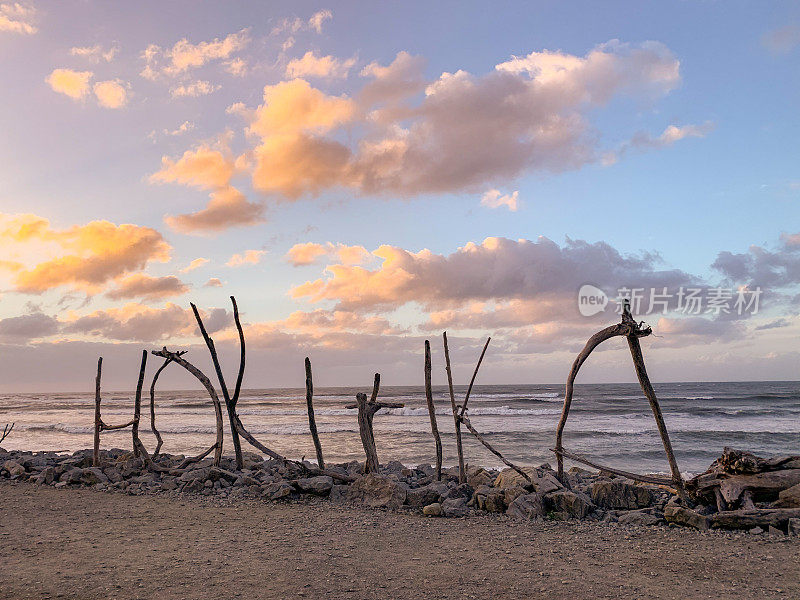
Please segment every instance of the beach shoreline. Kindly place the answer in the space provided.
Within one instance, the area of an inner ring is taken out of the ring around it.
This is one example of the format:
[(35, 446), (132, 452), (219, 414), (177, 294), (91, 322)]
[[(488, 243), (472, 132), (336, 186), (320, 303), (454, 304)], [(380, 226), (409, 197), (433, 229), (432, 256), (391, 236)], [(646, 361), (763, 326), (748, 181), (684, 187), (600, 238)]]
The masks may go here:
[(579, 522), (520, 522), (483, 513), (460, 519), (427, 519), (415, 513), (337, 505), (319, 498), (272, 503), (251, 499), (226, 500), (204, 496), (131, 495), (84, 489), (61, 489), (5, 480), (0, 481), (0, 543), (5, 565), (0, 571), (0, 591), (9, 600), (37, 598), (197, 598), (244, 597), (260, 599), (297, 597), (316, 598), (504, 598), (544, 596), (554, 599), (581, 597), (715, 598), (783, 598), (800, 596), (800, 556), (795, 539), (723, 532)]

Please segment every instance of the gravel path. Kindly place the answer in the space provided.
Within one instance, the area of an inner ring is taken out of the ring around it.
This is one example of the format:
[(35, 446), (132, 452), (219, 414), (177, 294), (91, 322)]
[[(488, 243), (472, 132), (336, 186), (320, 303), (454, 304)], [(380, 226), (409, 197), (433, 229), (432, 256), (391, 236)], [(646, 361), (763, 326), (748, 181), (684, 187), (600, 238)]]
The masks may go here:
[(520, 523), (490, 516), (477, 516), (459, 520), (429, 519), (413, 514), (378, 511), (334, 505), (324, 500), (282, 504), (242, 500), (226, 504), (200, 497), (137, 496), (2, 482), (0, 486), (0, 597), (5, 599), (32, 598), (179, 598), (183, 599), (272, 598), (544, 598), (548, 600), (584, 598), (800, 598), (800, 538), (775, 538), (745, 534), (615, 526), (586, 523)]

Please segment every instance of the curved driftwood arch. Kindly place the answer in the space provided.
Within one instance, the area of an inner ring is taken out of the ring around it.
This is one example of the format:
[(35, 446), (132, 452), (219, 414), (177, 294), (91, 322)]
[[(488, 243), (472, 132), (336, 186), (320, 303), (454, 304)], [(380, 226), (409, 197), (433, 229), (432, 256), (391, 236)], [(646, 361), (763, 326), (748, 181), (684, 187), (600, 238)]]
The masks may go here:
[[(621, 321), (594, 334), (589, 339), (574, 361), (566, 382), (564, 403), (556, 434), (556, 446), (551, 450), (557, 455), (558, 479), (565, 483), (563, 460), (565, 456), (575, 461), (634, 480), (664, 485), (672, 485), (684, 500), (688, 499), (658, 401), (646, 371), (639, 338), (649, 336), (653, 332), (649, 325), (645, 327), (643, 322), (637, 323), (631, 315), (629, 302), (625, 300)], [(574, 382), (581, 367), (594, 349), (603, 342), (617, 336), (626, 336), (639, 383), (650, 404), (671, 470), (671, 479), (636, 474), (600, 465), (580, 455), (565, 450), (562, 443), (563, 433), (569, 413), (573, 394)]]

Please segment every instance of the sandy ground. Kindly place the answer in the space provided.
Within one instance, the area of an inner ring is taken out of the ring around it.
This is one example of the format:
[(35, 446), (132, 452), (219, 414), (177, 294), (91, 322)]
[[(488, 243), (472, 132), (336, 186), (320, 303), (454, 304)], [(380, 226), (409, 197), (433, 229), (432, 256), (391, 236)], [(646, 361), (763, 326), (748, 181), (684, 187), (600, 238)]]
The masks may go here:
[(132, 496), (77, 489), (62, 490), (7, 482), (0, 483), (0, 598), (160, 598), (205, 599), (260, 598), (570, 598), (800, 598), (800, 539), (655, 528), (559, 523), (526, 524), (488, 516), (451, 520), (333, 505), (322, 500), (282, 504), (242, 500), (226, 505), (201, 497)]

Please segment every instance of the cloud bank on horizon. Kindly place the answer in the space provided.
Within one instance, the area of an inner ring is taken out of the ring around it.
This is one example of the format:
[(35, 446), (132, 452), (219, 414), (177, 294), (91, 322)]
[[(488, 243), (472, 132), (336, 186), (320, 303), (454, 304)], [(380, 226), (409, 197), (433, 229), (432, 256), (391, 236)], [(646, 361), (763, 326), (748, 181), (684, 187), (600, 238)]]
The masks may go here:
[[(559, 380), (573, 353), (599, 325), (617, 318), (610, 310), (588, 319), (577, 310), (577, 289), (588, 283), (604, 290), (726, 288), (733, 294), (764, 290), (759, 314), (727, 310), (687, 312), (674, 297), (650, 318), (658, 336), (647, 341), (673, 379), (725, 378), (743, 374), (793, 378), (800, 353), (793, 342), (800, 328), (800, 233), (785, 219), (750, 237), (745, 222), (721, 224), (729, 236), (703, 259), (666, 260), (660, 246), (630, 246), (624, 232), (656, 226), (660, 214), (687, 210), (678, 203), (665, 206), (643, 199), (635, 206), (615, 206), (592, 196), (570, 205), (569, 194), (633, 162), (669, 176), (658, 155), (710, 144), (723, 126), (718, 110), (676, 111), (671, 99), (693, 84), (684, 74), (693, 61), (661, 41), (606, 37), (571, 52), (529, 45), (521, 55), (499, 53), (437, 71), (422, 52), (355, 46), (337, 11), (322, 8), (305, 15), (272, 14), (266, 26), (240, 9), (238, 26), (206, 35), (177, 28), (128, 35), (122, 30), (77, 40), (49, 5), (0, 4), (0, 43), (23, 45), (34, 54), (48, 32), (58, 32), (41, 62), (37, 95), (65, 120), (101, 119), (116, 131), (127, 131), (144, 158), (127, 161), (120, 155), (75, 177), (105, 181), (92, 192), (106, 197), (89, 216), (70, 216), (51, 189), (48, 198), (4, 195), (0, 219), (0, 346), (20, 363), (1, 386), (33, 389), (41, 374), (21, 362), (39, 353), (74, 365), (99, 353), (119, 354), (132, 345), (195, 345), (197, 332), (187, 301), (196, 297), (223, 350), (236, 338), (224, 295), (235, 294), (244, 308), (249, 346), (274, 367), (251, 385), (287, 385), (288, 361), (310, 354), (345, 376), (384, 368), (413, 384), (421, 340), (448, 329), (461, 358), (468, 363), (485, 333), (496, 339), (488, 377)], [(762, 33), (765, 60), (788, 60), (796, 45), (791, 26)], [(76, 386), (64, 370), (55, 369), (43, 386)], [(577, 216), (572, 225), (554, 225), (558, 207)], [(782, 182), (796, 206), (785, 209), (797, 215), (796, 180)], [(594, 213), (604, 203), (605, 223), (580, 218), (580, 212)], [(108, 145), (102, 126), (80, 134)], [(631, 377), (627, 371), (611, 369), (608, 378)], [(677, 241), (669, 256), (680, 256), (686, 246)], [(7, 74), (4, 86), (15, 87), (14, 73)], [(613, 363), (601, 352), (599, 365)]]

